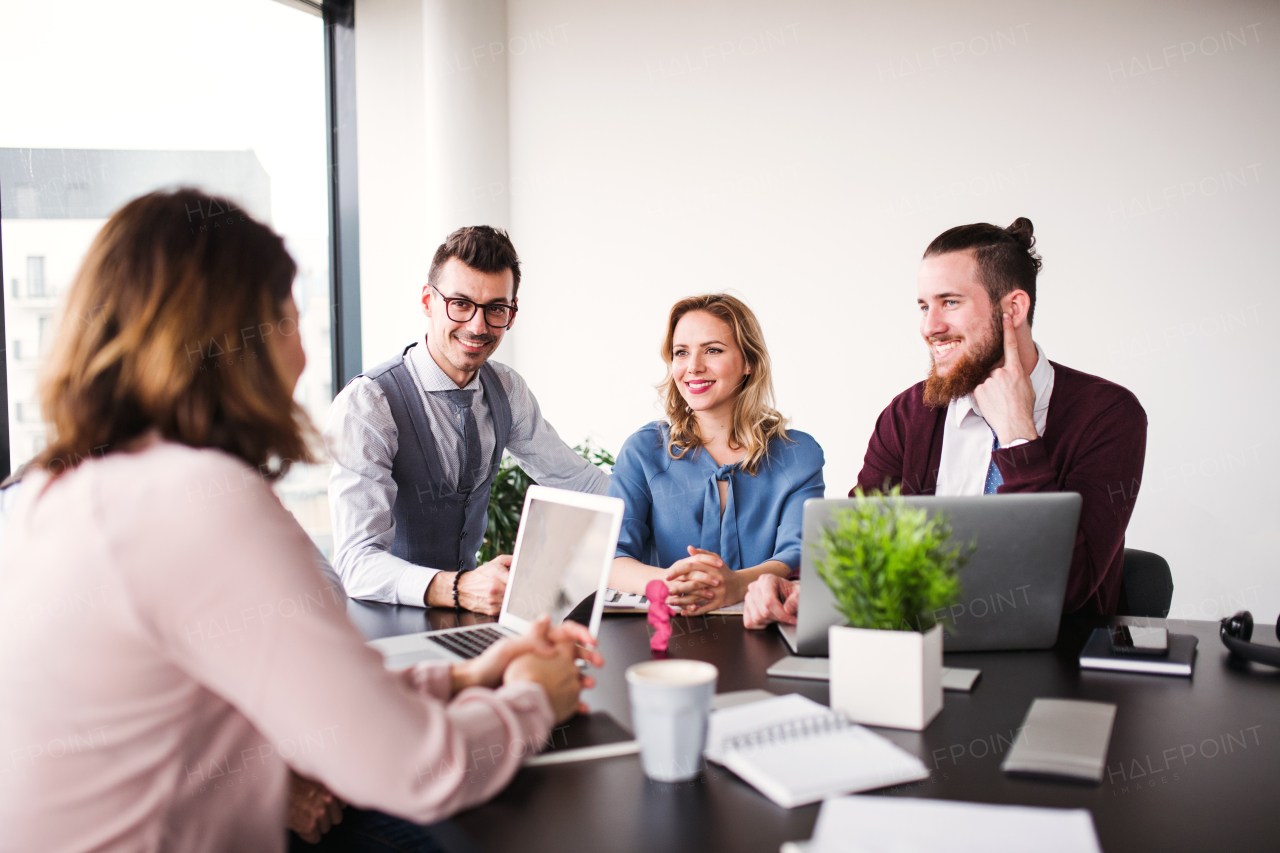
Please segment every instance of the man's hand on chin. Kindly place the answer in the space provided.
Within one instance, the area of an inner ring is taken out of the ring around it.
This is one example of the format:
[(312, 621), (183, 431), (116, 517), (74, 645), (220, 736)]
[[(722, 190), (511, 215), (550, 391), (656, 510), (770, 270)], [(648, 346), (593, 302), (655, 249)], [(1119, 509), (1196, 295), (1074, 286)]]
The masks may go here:
[(1035, 391), (1021, 363), (1016, 335), (1010, 315), (1003, 315), (1003, 334), (1005, 354), (1002, 365), (993, 370), (986, 380), (973, 391), (983, 417), (993, 428), (1002, 447), (1017, 439), (1032, 441), (1038, 437), (1034, 419)]

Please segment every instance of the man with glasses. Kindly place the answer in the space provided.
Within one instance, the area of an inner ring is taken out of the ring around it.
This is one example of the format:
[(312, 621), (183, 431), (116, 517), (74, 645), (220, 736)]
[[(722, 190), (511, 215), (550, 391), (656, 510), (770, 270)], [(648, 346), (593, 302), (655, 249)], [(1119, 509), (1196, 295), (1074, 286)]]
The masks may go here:
[(608, 476), (574, 452), (542, 417), (536, 400), (515, 370), (488, 360), (516, 319), (520, 261), (506, 233), (486, 225), (456, 230), (436, 251), (420, 301), (429, 324), (426, 339), (351, 381), (334, 400), (324, 435), (334, 463), (329, 485), (336, 568), (350, 597), (410, 605), (455, 607), (493, 615), (501, 608), (511, 556), (504, 555), (476, 568), (476, 555), (485, 534), (490, 490), (504, 449), (539, 484), (599, 494), (607, 492)]

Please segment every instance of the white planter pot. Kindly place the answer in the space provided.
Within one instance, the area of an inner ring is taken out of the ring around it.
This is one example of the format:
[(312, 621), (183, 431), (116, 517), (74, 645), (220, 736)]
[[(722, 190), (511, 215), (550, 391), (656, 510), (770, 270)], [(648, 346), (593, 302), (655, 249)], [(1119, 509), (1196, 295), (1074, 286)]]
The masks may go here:
[(922, 731), (942, 709), (942, 628), (938, 626), (923, 634), (912, 631), (872, 630), (839, 626), (829, 627), (830, 707), (843, 712), (856, 723)]

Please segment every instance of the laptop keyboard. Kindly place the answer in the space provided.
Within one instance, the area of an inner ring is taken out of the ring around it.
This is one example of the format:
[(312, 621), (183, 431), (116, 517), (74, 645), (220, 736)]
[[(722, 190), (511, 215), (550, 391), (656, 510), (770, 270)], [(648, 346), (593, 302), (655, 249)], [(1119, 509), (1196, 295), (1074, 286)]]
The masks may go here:
[(505, 635), (492, 627), (478, 627), (470, 630), (454, 632), (430, 636), (432, 641), (467, 659), (477, 657), (486, 649)]

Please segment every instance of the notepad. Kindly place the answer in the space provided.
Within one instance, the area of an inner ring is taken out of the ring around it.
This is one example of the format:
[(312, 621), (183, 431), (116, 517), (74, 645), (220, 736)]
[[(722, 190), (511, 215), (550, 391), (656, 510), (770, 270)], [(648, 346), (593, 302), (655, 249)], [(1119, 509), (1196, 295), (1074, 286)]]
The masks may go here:
[(928, 778), (929, 772), (920, 760), (879, 735), (850, 721), (843, 715), (795, 693), (716, 711), (711, 715), (705, 757), (726, 767), (782, 807), (791, 808), (838, 794), (870, 790)]
[(1079, 662), (1082, 669), (1107, 670), (1191, 677), (1199, 638), (1192, 635), (1168, 634), (1168, 652), (1162, 656), (1116, 653), (1112, 649), (1110, 633), (1107, 628), (1096, 628), (1080, 653)]
[(1022, 853), (1102, 853), (1089, 810), (1081, 809), (1058, 809), (877, 796), (833, 798), (823, 803), (807, 853), (843, 853), (851, 850), (902, 853)]
[(1067, 777), (1094, 782), (1101, 781), (1108, 751), (1110, 737), (1117, 706), (1108, 703), (1050, 698), (1036, 698), (1031, 706), (1015, 740), (1002, 765), (1004, 772)]

